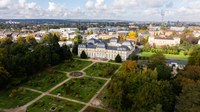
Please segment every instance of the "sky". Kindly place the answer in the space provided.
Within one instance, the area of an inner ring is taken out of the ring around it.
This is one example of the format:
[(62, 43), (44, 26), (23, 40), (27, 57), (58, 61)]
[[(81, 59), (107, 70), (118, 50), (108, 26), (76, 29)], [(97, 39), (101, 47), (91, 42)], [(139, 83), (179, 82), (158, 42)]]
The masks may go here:
[(107, 19), (120, 20), (143, 21), (162, 21), (162, 13), (164, 17), (164, 21), (193, 21), (200, 22), (200, 0), (0, 0), (0, 19)]

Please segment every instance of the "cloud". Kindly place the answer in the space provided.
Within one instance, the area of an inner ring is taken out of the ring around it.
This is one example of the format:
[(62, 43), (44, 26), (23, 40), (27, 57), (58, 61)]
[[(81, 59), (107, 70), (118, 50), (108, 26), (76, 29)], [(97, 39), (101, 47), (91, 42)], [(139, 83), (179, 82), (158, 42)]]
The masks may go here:
[(19, 6), (22, 8), (24, 8), (26, 3), (26, 0), (19, 0)]
[[(75, 18), (92, 19), (117, 19), (138, 20), (142, 20), (153, 21), (151, 20), (161, 21), (161, 10), (164, 10), (166, 14), (165, 19), (166, 21), (170, 20), (183, 20), (200, 21), (198, 18), (200, 18), (200, 0), (84, 0), (86, 5), (82, 6), (81, 4), (76, 4), (72, 6), (68, 7), (69, 4), (64, 4), (64, 0), (62, 3), (55, 0), (50, 2), (46, 1), (44, 7), (40, 4), (34, 0), (4, 0), (0, 0), (0, 14), (1, 18), (22, 18), (20, 19), (27, 18), (39, 18), (44, 19), (42, 18), (57, 19)], [(73, 0), (67, 0), (73, 2)], [(30, 2), (30, 1), (34, 1), (35, 2)]]
[(92, 9), (94, 6), (94, 2), (90, 0), (86, 2), (85, 7), (88, 9)]
[(4, 9), (9, 7), (8, 6), (11, 2), (11, 0), (0, 0), (0, 9)]

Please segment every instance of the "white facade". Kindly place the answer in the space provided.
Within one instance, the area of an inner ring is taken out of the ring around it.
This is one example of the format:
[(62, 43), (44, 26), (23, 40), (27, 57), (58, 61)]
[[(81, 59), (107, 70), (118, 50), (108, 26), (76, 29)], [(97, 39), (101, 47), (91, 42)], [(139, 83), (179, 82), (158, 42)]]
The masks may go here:
[(50, 29), (49, 32), (57, 32), (61, 34), (61, 37), (63, 37), (67, 39), (74, 39), (74, 37), (75, 37), (78, 30), (78, 28), (61, 28), (59, 29)]
[(199, 46), (200, 44), (200, 39), (198, 42)]
[(148, 41), (150, 45), (154, 46), (152, 45), (161, 46), (174, 46), (180, 44), (180, 38), (174, 37), (176, 38), (156, 38), (152, 36), (150, 37), (149, 37)]
[(58, 42), (61, 47), (65, 45), (70, 46), (74, 45), (74, 42), (72, 41), (60, 41)]
[(193, 33), (194, 37), (200, 37), (200, 31), (196, 31), (194, 32)]
[(86, 39), (87, 41), (93, 38), (94, 39), (99, 39), (98, 35), (96, 34), (92, 34), (94, 35), (90, 35), (86, 37)]
[[(98, 43), (94, 42), (92, 45), (92, 43), (84, 44), (79, 45), (78, 50), (78, 55), (80, 56), (83, 50), (84, 51), (85, 51), (88, 57), (93, 58), (98, 58), (102, 59), (115, 60), (116, 56), (119, 54), (121, 57), (123, 61), (127, 60), (128, 56), (135, 50), (135, 46), (133, 42), (131, 41), (125, 41), (122, 43), (118, 43), (117, 39), (115, 38), (113, 39), (111, 39), (110, 42), (106, 43), (105, 43), (102, 41), (96, 42)], [(88, 40), (91, 42), (95, 39), (91, 39), (93, 40)], [(109, 45), (114, 45), (115, 42), (115, 46), (111, 46)]]

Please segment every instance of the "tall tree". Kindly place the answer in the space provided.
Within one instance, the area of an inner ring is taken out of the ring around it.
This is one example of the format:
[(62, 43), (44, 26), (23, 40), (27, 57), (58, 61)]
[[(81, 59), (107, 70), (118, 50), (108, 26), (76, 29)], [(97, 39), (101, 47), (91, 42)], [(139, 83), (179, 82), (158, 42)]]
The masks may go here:
[(88, 58), (87, 55), (84, 50), (83, 50), (80, 56), (82, 59), (87, 59)]
[(61, 51), (61, 56), (62, 60), (67, 60), (72, 59), (72, 54), (69, 47), (66, 45), (65, 45), (61, 47), (62, 53)]
[(120, 55), (118, 54), (115, 58), (115, 62), (120, 63), (122, 62), (122, 59)]
[(72, 51), (74, 55), (78, 55), (78, 44), (75, 44), (72, 49)]
[(75, 36), (74, 39), (74, 43), (77, 44), (81, 44), (82, 43), (82, 39), (83, 37), (79, 34)]

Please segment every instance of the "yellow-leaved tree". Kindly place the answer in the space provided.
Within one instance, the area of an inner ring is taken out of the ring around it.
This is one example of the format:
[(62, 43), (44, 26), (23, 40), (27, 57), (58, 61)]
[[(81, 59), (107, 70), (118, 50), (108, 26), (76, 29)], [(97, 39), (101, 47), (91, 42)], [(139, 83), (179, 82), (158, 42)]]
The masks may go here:
[(137, 32), (134, 32), (133, 31), (129, 32), (129, 33), (126, 38), (126, 39), (131, 40), (133, 40), (136, 44), (138, 41), (138, 37), (137, 39), (138, 35)]

